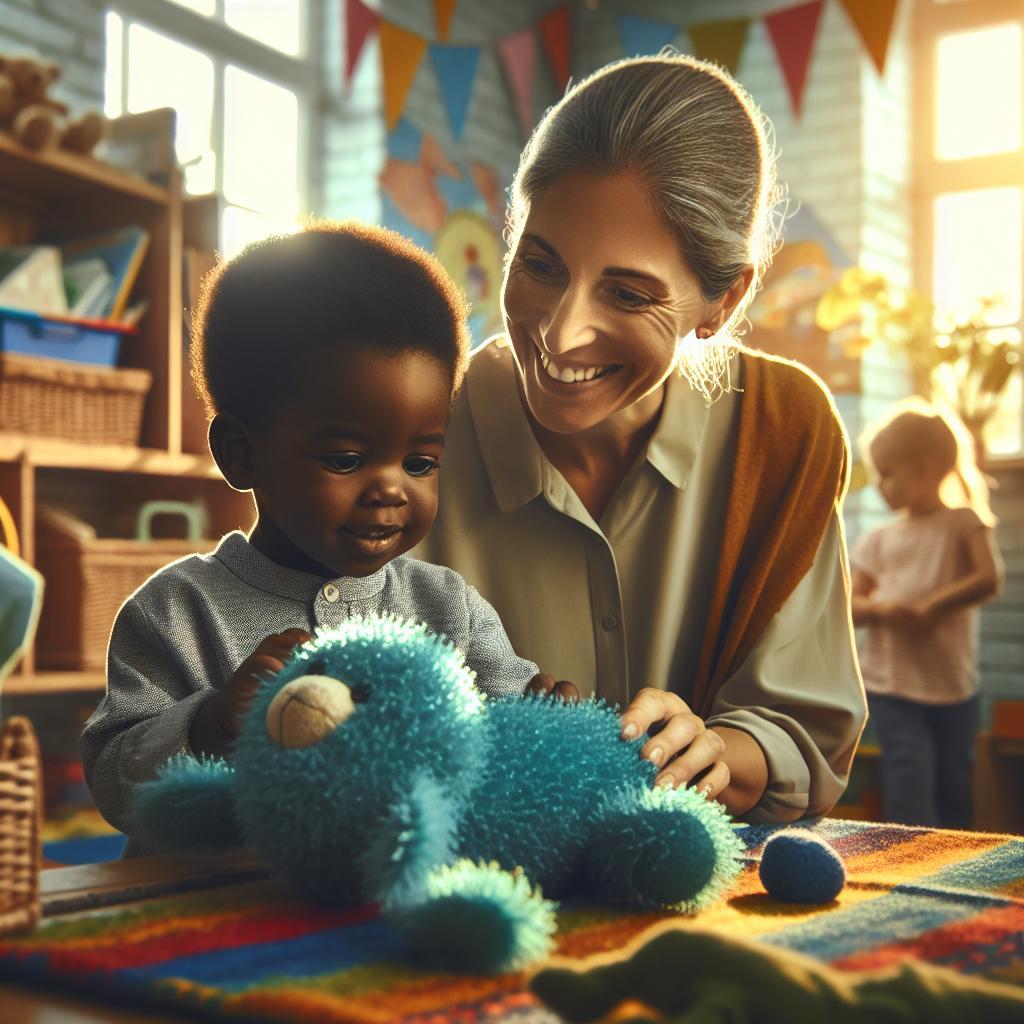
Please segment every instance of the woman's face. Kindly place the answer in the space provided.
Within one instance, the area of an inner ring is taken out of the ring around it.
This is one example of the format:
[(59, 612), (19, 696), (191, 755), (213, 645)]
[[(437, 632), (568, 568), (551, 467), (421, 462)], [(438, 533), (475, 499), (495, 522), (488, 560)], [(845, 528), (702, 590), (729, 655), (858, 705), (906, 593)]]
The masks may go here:
[(675, 366), (677, 344), (695, 328), (710, 322), (721, 303), (708, 303), (701, 294), (698, 280), (683, 258), (677, 238), (655, 210), (639, 177), (630, 172), (611, 175), (571, 172), (553, 182), (534, 200), (510, 260), (503, 288), (503, 312), (530, 411), (540, 425), (556, 433), (578, 433), (609, 419), (659, 389)]

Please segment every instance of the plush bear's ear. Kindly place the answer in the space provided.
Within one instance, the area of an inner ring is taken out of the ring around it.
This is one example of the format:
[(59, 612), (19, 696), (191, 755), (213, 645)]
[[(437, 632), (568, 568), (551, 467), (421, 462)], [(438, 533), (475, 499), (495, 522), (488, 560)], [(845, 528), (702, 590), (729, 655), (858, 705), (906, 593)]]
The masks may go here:
[(234, 769), (221, 759), (199, 760), (187, 755), (177, 755), (169, 760), (157, 778), (138, 785), (135, 789), (131, 805), (132, 833), (149, 848), (156, 850), (179, 851), (218, 850), (242, 846), (242, 836), (234, 818), (233, 799)]

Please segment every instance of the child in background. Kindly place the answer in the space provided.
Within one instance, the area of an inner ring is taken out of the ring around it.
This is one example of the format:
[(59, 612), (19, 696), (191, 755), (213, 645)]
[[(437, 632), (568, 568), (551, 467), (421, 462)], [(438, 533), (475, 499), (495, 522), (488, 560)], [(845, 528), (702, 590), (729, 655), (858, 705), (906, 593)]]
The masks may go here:
[(861, 665), (871, 716), (880, 742), (883, 802), (886, 819), (907, 824), (967, 828), (971, 820), (971, 759), (978, 718), (976, 683), (979, 605), (996, 595), (1001, 585), (1001, 568), (992, 530), (995, 521), (989, 507), (987, 487), (974, 459), (974, 445), (961, 423), (922, 402), (912, 400), (898, 406), (883, 423), (861, 438), (862, 453), (887, 504), (902, 517), (865, 534), (851, 551), (853, 621), (867, 629)]
[[(436, 259), (392, 231), (349, 224), (318, 223), (298, 234), (254, 244), (207, 279), (193, 329), (193, 376), (212, 416), (209, 444), (220, 471), (233, 489), (253, 492), (258, 519), (249, 534), (227, 534), (212, 553), (184, 558), (162, 569), (124, 603), (115, 621), (109, 646), (107, 691), (81, 736), (86, 778), (100, 811), (117, 827), (131, 834), (127, 810), (133, 785), (151, 777), (173, 753), (228, 756), (250, 698), (264, 676), (281, 668), (295, 646), (357, 614), (390, 613), (424, 622), (462, 650), (481, 690), (491, 695), (520, 695), (526, 686), (551, 691), (555, 682), (515, 654), (494, 609), (453, 571), (404, 556), (424, 535), (434, 519), (447, 421), (468, 360), (467, 307)], [(125, 853), (143, 852), (132, 840)]]

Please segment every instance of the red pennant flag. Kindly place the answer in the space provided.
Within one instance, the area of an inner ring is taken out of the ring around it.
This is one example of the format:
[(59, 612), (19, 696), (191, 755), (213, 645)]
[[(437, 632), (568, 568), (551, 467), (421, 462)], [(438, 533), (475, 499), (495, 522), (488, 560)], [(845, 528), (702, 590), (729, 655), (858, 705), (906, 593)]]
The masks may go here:
[(824, 0), (813, 0), (811, 2), (777, 11), (764, 17), (765, 24), (777, 55), (789, 92), (795, 115), (799, 118), (802, 101), (802, 97), (814, 42)]
[(897, 4), (897, 0), (840, 0), (880, 74), (884, 73), (887, 50)]
[(570, 75), (569, 68), (570, 36), (570, 7), (566, 5), (550, 12), (538, 21), (538, 29), (558, 86), (563, 91), (568, 84)]
[(349, 84), (368, 36), (379, 26), (379, 15), (359, 0), (347, 0), (345, 10), (345, 26), (346, 54), (344, 78), (345, 86)]

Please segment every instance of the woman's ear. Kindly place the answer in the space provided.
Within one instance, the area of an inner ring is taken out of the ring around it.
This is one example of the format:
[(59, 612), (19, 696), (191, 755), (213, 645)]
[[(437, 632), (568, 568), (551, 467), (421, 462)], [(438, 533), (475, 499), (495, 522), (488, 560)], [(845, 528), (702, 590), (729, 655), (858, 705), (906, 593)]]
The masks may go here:
[(221, 473), (232, 488), (239, 491), (250, 491), (257, 485), (252, 439), (244, 423), (233, 413), (217, 413), (210, 424), (209, 433), (210, 449)]
[(754, 276), (754, 267), (748, 264), (737, 276), (722, 296), (712, 307), (713, 312), (697, 329), (697, 337), (710, 337), (717, 333), (728, 320), (741, 299), (746, 295)]

